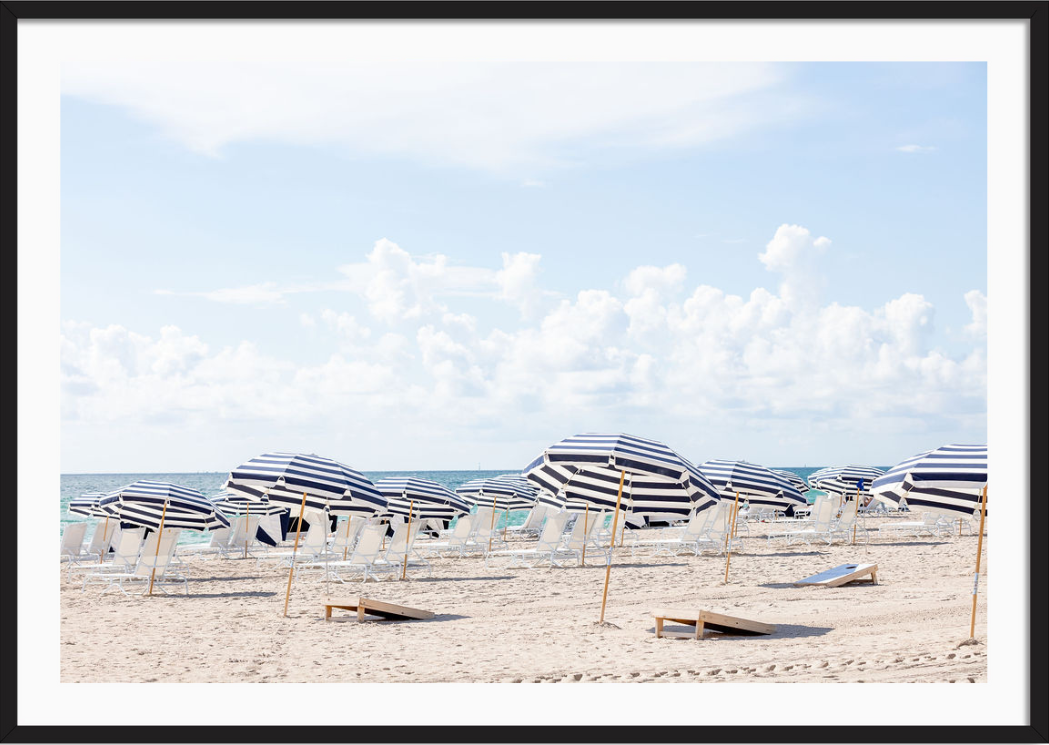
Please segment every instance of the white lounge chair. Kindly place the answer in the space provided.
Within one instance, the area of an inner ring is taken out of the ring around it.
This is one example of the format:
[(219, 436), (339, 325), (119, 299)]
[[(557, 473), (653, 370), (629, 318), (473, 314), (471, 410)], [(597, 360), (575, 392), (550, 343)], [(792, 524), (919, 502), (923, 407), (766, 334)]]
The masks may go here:
[(561, 542), (550, 558), (551, 564), (562, 568), (567, 560), (571, 559), (578, 565), (582, 564), (584, 553), (594, 556), (602, 556), (607, 561), (610, 550), (607, 544), (602, 545), (597, 541), (604, 523), (604, 514), (591, 512), (578, 515), (570, 532), (562, 538)]
[(102, 520), (97, 523), (88, 547), (84, 550), (84, 554), (88, 557), (101, 560), (108, 551), (114, 536), (119, 528), (119, 524), (117, 520), (111, 519), (109, 520)]
[(295, 563), (316, 561), (322, 559), (327, 551), (327, 525), (325, 520), (316, 520), (310, 523), (307, 531), (300, 539), (298, 549), (294, 551), (294, 543), (292, 543), (293, 550), (287, 551), (271, 552), (259, 555), (256, 560), (258, 564), (266, 560), (274, 560), (290, 566), (294, 558)]
[(363, 583), (370, 577), (377, 580), (392, 573), (395, 568), (384, 559), (385, 551), (383, 545), (387, 525), (378, 523), (371, 523), (362, 527), (352, 554), (348, 560), (311, 561), (298, 565), (300, 573), (320, 572), (321, 578), (345, 583), (348, 579), (359, 577)]
[(69, 523), (63, 531), (60, 544), (60, 557), (62, 561), (67, 561), (73, 563), (78, 563), (79, 559), (85, 554), (82, 549), (87, 526), (86, 522)]
[(201, 545), (182, 547), (178, 552), (185, 555), (203, 558), (220, 554), (224, 555), (228, 547), (228, 543), (230, 535), (230, 529), (227, 527), (223, 527), (211, 531), (208, 545)]
[(348, 517), (344, 525), (338, 526), (332, 539), (329, 551), (333, 558), (346, 560), (367, 520), (364, 516)]
[(665, 528), (657, 532), (656, 537), (649, 539), (637, 539), (630, 543), (631, 553), (653, 547), (656, 555), (664, 552), (673, 555), (685, 551), (689, 551), (698, 556), (703, 548), (707, 546), (710, 540), (707, 536), (707, 530), (718, 508), (718, 504), (694, 514), (683, 528)]
[(508, 526), (506, 530), (507, 535), (516, 536), (538, 536), (541, 531), (543, 523), (547, 515), (549, 508), (543, 504), (538, 503), (533, 506), (522, 525), (516, 526)]
[(452, 554), (462, 557), (474, 533), (475, 515), (463, 515), (458, 518), (456, 525), (445, 540), (419, 542), (415, 547), (418, 552), (424, 556), (430, 556)]
[(425, 571), (427, 576), (432, 576), (432, 566), (414, 547), (421, 526), (418, 521), (413, 521), (410, 528), (406, 523), (396, 526), (394, 535), (387, 546), (382, 562), (391, 566), (399, 577), (401, 573)]
[(819, 497), (813, 507), (814, 518), (803, 526), (796, 529), (779, 533), (770, 533), (767, 537), (767, 544), (777, 539), (784, 539), (787, 545), (800, 541), (808, 545), (817, 540), (830, 544), (839, 532), (837, 515), (838, 507), (837, 500), (828, 496)]
[(128, 596), (125, 586), (142, 584), (142, 594), (148, 592), (151, 580), (154, 589), (169, 594), (165, 586), (175, 583), (182, 584), (184, 593), (188, 594), (188, 581), (174, 566), (176, 544), (181, 531), (177, 529), (165, 529), (162, 535), (154, 531), (146, 539), (134, 568), (127, 572), (105, 572), (98, 575), (98, 581), (106, 585), (99, 594), (103, 594), (114, 588)]
[(565, 526), (570, 516), (566, 511), (547, 516), (538, 540), (536, 544), (518, 548), (510, 548), (486, 552), (485, 557), (485, 566), (490, 568), (492, 561), (496, 559), (509, 558), (509, 567), (524, 566), (531, 569), (543, 562), (549, 563), (551, 567), (555, 565), (555, 557), (561, 543)]
[(131, 570), (136, 564), (145, 532), (145, 528), (134, 528), (120, 531), (109, 560), (101, 563), (95, 563), (69, 566), (68, 578), (73, 578), (74, 571), (82, 572), (83, 579), (82, 590), (99, 575), (115, 572), (126, 572)]
[(908, 536), (918, 538), (924, 536), (931, 536), (936, 537), (953, 535), (953, 526), (945, 516), (939, 513), (931, 512), (922, 512), (920, 521), (894, 521), (881, 525), (878, 529), (879, 535), (891, 535), (895, 537)]
[(251, 553), (251, 549), (256, 543), (256, 534), (262, 515), (241, 515), (234, 519), (229, 536), (222, 551), (223, 555), (227, 557), (239, 557), (255, 556)]

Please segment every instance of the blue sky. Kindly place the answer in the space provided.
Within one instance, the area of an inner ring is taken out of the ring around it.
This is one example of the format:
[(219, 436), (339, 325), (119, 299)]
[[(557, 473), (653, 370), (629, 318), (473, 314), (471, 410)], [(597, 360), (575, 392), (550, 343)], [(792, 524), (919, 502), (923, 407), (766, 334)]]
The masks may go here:
[(515, 63), (510, 65), (349, 66), (322, 71), (160, 66), (129, 72), (113, 64), (63, 68), (62, 153), (63, 471), (224, 470), (263, 449), (309, 450), (367, 469), (518, 467), (546, 444), (578, 431), (613, 429), (661, 439), (695, 460), (738, 457), (771, 464), (893, 463), (919, 449), (986, 438), (986, 67), (976, 63), (831, 63), (753, 65)]

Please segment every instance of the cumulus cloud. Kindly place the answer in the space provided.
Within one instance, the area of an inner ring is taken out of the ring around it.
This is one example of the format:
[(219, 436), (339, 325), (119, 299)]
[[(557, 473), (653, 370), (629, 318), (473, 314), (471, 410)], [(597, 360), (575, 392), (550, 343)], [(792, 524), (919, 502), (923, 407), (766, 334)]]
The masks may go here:
[(985, 295), (978, 290), (971, 290), (965, 294), (964, 299), (969, 308), (972, 315), (972, 322), (965, 327), (965, 330), (968, 335), (979, 340), (985, 340), (987, 333), (987, 299)]
[(216, 420), (339, 424), (351, 415), (360, 427), (364, 422), (453, 436), (461, 429), (506, 434), (509, 421), (517, 432), (539, 427), (628, 429), (631, 422), (670, 422), (683, 433), (741, 424), (775, 428), (771, 422), (809, 422), (814, 433), (861, 426), (870, 432), (914, 431), (938, 422), (944, 427), (978, 427), (986, 407), (986, 297), (975, 289), (964, 296), (974, 319), (967, 329), (973, 344), (967, 352), (950, 354), (936, 345), (935, 307), (921, 294), (907, 293), (873, 308), (814, 304), (802, 296), (804, 271), (831, 243), (798, 225), (782, 225), (757, 258), (784, 279), (777, 293), (760, 287), (740, 296), (706, 284), (690, 284), (685, 265), (637, 266), (614, 288), (589, 288), (555, 302), (520, 328), (479, 328), (476, 317), (444, 308), (437, 292), (478, 292), (490, 302), (522, 302), (536, 290), (538, 257), (531, 254), (503, 255), (503, 270), (489, 270), (484, 278), (441, 257), (414, 257), (388, 241), (379, 243), (364, 263), (347, 272), (379, 330), (346, 311), (326, 310), (304, 322), (332, 333), (335, 345), (324, 361), (308, 366), (264, 354), (249, 342), (214, 350), (199, 336), (168, 325), (149, 335), (115, 325), (99, 328), (67, 322), (62, 337), (63, 417), (83, 422), (138, 422), (163, 419), (208, 425)]

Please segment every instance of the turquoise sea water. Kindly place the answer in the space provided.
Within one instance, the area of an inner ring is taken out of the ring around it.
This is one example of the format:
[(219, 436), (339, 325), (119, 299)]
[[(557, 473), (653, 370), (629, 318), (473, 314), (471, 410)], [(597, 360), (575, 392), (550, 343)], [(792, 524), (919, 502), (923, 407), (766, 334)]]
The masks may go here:
[[(228, 472), (197, 472), (193, 473), (130, 473), (108, 474), (61, 474), (61, 530), (69, 523), (86, 521), (94, 522), (93, 518), (70, 514), (67, 509), (70, 499), (88, 492), (107, 492), (141, 479), (165, 481), (196, 489), (207, 497), (219, 493), (227, 476)], [(407, 476), (432, 480), (453, 490), (469, 480), (515, 472), (510, 469), (491, 471), (408, 471), (362, 472), (372, 481), (393, 476)], [(205, 542), (209, 540), (209, 534), (183, 530), (179, 543), (190, 543)], [(819, 469), (812, 468), (785, 468), (804, 478)], [(525, 518), (525, 512), (510, 515), (509, 525), (520, 524)], [(820, 492), (812, 491), (807, 495), (811, 503)]]

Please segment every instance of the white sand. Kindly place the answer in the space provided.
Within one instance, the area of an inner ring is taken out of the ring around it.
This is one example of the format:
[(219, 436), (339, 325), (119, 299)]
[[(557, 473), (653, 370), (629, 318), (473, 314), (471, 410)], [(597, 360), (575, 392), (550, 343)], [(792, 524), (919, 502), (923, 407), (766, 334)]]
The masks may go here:
[[(873, 531), (870, 545), (820, 547), (765, 547), (764, 531), (782, 526), (754, 525), (744, 553), (732, 557), (730, 584), (723, 584), (724, 556), (654, 557), (617, 549), (605, 618), (615, 626), (597, 626), (605, 567), (486, 570), (482, 558), (434, 559), (434, 579), (330, 585), (332, 597), (368, 597), (431, 610), (441, 615), (425, 622), (357, 623), (355, 614), (335, 611), (342, 619), (325, 623), (320, 602), (326, 595), (324, 582), (295, 581), (288, 618), (281, 617), (288, 570), (247, 560), (192, 560), (186, 567), (191, 594), (129, 598), (91, 586), (84, 592), (61, 576), (62, 682), (97, 682), (103, 669), (109, 682), (407, 682), (742, 681), (985, 682), (986, 674), (987, 541), (985, 537), (975, 644), (967, 644), (977, 537), (879, 539)], [(702, 641), (654, 638), (653, 607), (695, 607), (775, 624), (779, 631), (771, 637), (710, 636)], [(880, 585), (831, 588), (793, 588), (792, 581), (846, 562), (877, 562)], [(872, 527), (894, 518), (867, 521)]]

